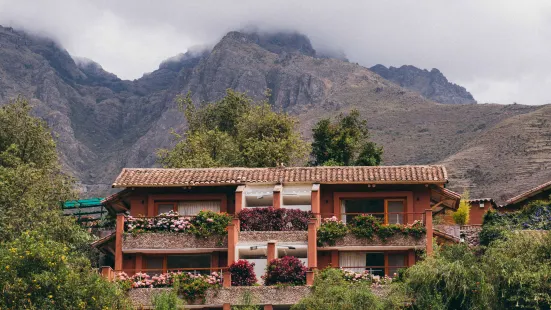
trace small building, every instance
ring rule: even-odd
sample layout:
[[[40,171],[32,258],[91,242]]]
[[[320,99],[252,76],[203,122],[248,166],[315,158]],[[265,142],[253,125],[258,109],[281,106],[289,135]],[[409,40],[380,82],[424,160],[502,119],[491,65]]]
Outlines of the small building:
[[[314,271],[328,267],[359,271],[367,271],[376,276],[393,276],[399,269],[413,265],[419,258],[419,252],[432,253],[433,227],[432,214],[446,209],[455,210],[459,203],[459,195],[445,189],[448,179],[446,169],[438,165],[418,166],[334,167],[224,168],[168,169],[123,169],[113,184],[120,192],[106,198],[102,202],[109,211],[117,216],[116,233],[95,242],[95,246],[113,256],[115,273],[124,272],[129,275],[139,272],[157,274],[177,270],[202,270],[223,271],[238,259],[244,259],[255,263],[255,270],[260,280],[268,261],[281,256],[293,256],[301,260],[308,268],[307,284],[312,284]],[[182,233],[163,234],[155,232],[132,234],[125,231],[127,222],[142,218],[150,220],[172,211],[191,218],[203,210],[226,213],[234,217],[224,236],[198,239]],[[402,235],[385,239],[362,239],[349,234],[331,244],[318,245],[317,230],[328,219],[350,223],[357,215],[370,214],[384,225],[424,225],[426,232],[416,238]],[[268,208],[287,209],[311,212],[307,227],[300,231],[256,231],[244,230],[238,216],[243,210]],[[222,293],[214,300],[208,299],[202,304],[193,307],[228,309],[235,299],[221,300]],[[284,298],[273,300],[259,299],[266,309],[287,309],[293,302]],[[234,289],[224,277],[224,289]],[[251,287],[255,292],[263,288]],[[113,272],[104,270],[110,277]]]
[[[503,212],[507,212],[520,210],[524,206],[535,200],[549,200],[551,193],[551,181],[549,181],[522,193],[511,198],[507,200],[504,204],[499,206],[499,210]]]

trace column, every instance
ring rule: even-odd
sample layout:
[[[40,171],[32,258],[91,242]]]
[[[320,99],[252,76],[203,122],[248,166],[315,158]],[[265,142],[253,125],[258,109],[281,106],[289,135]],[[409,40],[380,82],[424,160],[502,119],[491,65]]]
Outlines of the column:
[[[425,217],[426,237],[426,251],[427,255],[432,255],[433,249],[433,235],[432,214],[432,210],[430,209],[426,209],[425,212]]]
[[[236,246],[238,242],[238,235],[239,219],[235,218],[234,218],[227,228],[228,234],[228,266],[229,266],[235,262],[236,256],[236,250],[237,252]]]
[[[237,214],[243,209],[244,203],[244,196],[245,186],[243,185],[241,185],[237,187],[235,194],[235,214]]]
[[[317,225],[319,226],[321,222],[321,218],[320,195],[320,184],[313,184],[312,186],[311,199],[311,210],[314,215],[318,221],[317,220]]]
[[[281,184],[278,184],[274,186],[273,195],[273,207],[276,209],[282,208],[281,207],[282,198],[281,200],[282,185]]]
[[[118,213],[116,218],[116,222],[115,245],[115,271],[122,271],[123,265],[122,241],[122,240],[124,228],[124,214],[120,213]]]
[[[276,258],[276,241],[272,241],[269,241],[267,247],[267,255],[268,265],[270,261]]]

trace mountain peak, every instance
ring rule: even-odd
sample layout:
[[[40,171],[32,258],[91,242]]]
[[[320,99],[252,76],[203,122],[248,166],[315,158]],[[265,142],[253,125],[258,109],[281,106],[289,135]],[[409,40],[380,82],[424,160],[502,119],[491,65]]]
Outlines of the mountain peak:
[[[425,69],[421,69],[411,65],[404,65],[398,68],[390,66],[388,68],[381,64],[377,64],[369,69],[382,77],[395,83],[403,87],[419,93],[425,97],[436,102],[448,104],[461,104],[476,103],[472,95],[463,87],[450,82],[438,69],[434,68],[429,71]]]
[[[309,38],[305,35],[295,32],[288,32],[284,31],[280,32],[257,32],[235,31],[227,33],[221,41],[230,40],[239,41],[256,44],[265,49],[273,53],[279,54],[288,53],[298,53],[313,57],[316,57],[316,50],[313,48]]]

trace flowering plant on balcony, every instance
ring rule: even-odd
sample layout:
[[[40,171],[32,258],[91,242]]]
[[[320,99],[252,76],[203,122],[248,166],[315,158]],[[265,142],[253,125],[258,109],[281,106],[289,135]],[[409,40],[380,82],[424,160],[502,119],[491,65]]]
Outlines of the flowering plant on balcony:
[[[265,285],[275,285],[279,284],[296,285],[305,285],[307,268],[298,258],[291,256],[287,256],[271,260],[266,268],[266,273],[263,277]]]
[[[246,260],[238,260],[232,264],[229,268],[229,272],[231,273],[231,286],[251,286],[257,283],[257,279],[254,270],[255,263],[251,263]]]
[[[173,282],[173,273],[166,273],[158,275],[151,276],[145,273],[139,272],[129,277],[124,271],[116,275],[116,280],[121,283],[123,287],[128,288],[143,288],[166,287],[171,286]]]
[[[242,210],[238,215],[240,222],[241,231],[305,231],[308,227],[308,222],[312,215],[311,211],[304,211],[296,209],[288,209],[282,208],[276,209],[272,207],[263,208],[251,208]]]
[[[320,279],[324,279],[336,276],[341,278],[347,282],[352,283],[366,283],[371,284],[372,287],[380,287],[392,283],[393,278],[386,276],[383,277],[371,274],[368,270],[366,270],[359,272],[355,272],[351,270],[335,268],[328,267],[320,272],[318,276]]]
[[[206,275],[187,273],[177,273],[174,277],[174,288],[180,296],[181,295],[188,301],[202,300],[204,302],[206,291],[210,288],[216,288],[220,287],[222,282],[220,274],[214,272],[210,275]]]
[[[200,211],[197,215],[192,217],[186,216],[180,216],[177,212],[171,211],[169,212],[160,214],[159,216],[149,218],[128,216],[125,220],[125,231],[130,233],[143,232],[180,232],[193,234],[197,237],[207,237],[213,235],[225,235],[227,226],[231,220],[231,216],[225,213],[218,213],[211,211]]]
[[[318,229],[317,234],[317,242],[319,246],[324,246],[322,245],[327,244],[331,246],[335,245],[336,240],[343,238],[348,232],[348,228],[343,222],[338,220],[336,216],[330,217],[332,218],[323,219],[322,223]]]
[[[417,220],[410,224],[391,224],[385,225],[381,223],[379,219],[369,215],[359,215],[355,217],[346,225],[333,216],[332,218],[324,219],[318,230],[318,234],[317,238],[319,246],[328,245],[333,246],[338,239],[342,238],[349,232],[358,238],[372,239],[375,235],[384,242],[389,238],[397,234],[400,234],[418,239],[422,237],[426,233],[426,229],[422,222]]]
[[[171,272],[159,274],[151,276],[145,273],[139,272],[129,277],[125,272],[117,273],[115,280],[120,284],[122,288],[129,290],[135,288],[158,288],[174,286],[178,292],[189,300],[197,298],[204,298],[204,295],[207,289],[213,287],[219,287],[221,284],[221,277],[219,273],[214,272],[209,275],[195,274],[188,272]]]

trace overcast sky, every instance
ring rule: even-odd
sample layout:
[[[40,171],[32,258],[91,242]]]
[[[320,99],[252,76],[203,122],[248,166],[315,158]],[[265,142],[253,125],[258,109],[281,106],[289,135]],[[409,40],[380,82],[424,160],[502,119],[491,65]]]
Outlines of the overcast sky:
[[[479,102],[538,104],[551,103],[551,0],[510,0],[463,0],[459,1],[431,0],[378,1],[268,0],[234,1],[182,0],[165,1],[131,0],[54,0],[48,1],[0,0],[0,25],[24,28],[52,36],[66,48],[71,55],[89,58],[101,64],[104,69],[126,79],[134,79],[156,69],[161,61],[182,52],[195,45],[213,44],[229,31],[253,25],[266,30],[296,30],[309,36],[315,48],[329,47],[343,50],[350,60],[368,67],[379,63],[394,66],[409,64],[428,69],[439,68],[450,81],[466,87]]]

